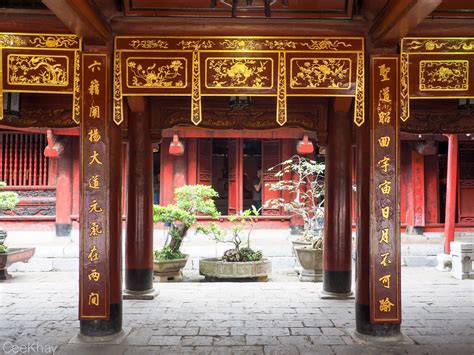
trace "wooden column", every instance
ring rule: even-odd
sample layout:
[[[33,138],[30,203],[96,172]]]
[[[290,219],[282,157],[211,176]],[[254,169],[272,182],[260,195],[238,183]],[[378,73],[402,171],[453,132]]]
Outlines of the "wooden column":
[[[446,193],[445,226],[445,238],[444,251],[446,254],[450,254],[450,244],[454,239],[455,226],[456,208],[457,177],[458,165],[458,137],[454,134],[450,134],[448,137],[448,150],[447,173]]]
[[[370,266],[370,205],[368,202],[370,199],[370,166],[371,162],[370,149],[370,127],[367,121],[365,124],[356,129],[356,176],[357,192],[356,211],[356,229],[357,241],[356,274],[355,278],[356,286],[355,304],[356,326],[357,332],[364,334],[371,334],[370,313],[370,288],[369,284]]]
[[[368,318],[359,319],[359,325],[358,330],[366,334],[378,336],[394,336],[400,333],[401,313],[400,243],[399,200],[398,182],[399,178],[399,105],[399,67],[398,56],[387,56],[371,56],[370,85],[370,123],[371,127],[370,142],[371,149],[370,170],[371,174],[370,183],[370,256],[369,287],[370,301],[369,305],[370,317],[370,323],[361,324]]]
[[[338,110],[336,106],[329,114],[328,123],[328,143],[326,151],[325,196],[325,221],[323,255],[323,292],[327,294],[334,294],[338,297],[351,295],[351,195],[352,191],[351,186],[352,173],[351,169],[352,153],[351,149],[352,137],[351,131],[352,121],[351,116],[348,111]]]
[[[126,228],[125,259],[125,288],[124,292],[128,298],[133,295],[154,294],[153,283],[153,174],[152,169],[153,163],[151,135],[150,106],[145,103],[138,108],[129,101],[130,110],[128,116],[128,135],[129,139],[128,150],[128,180]]]
[[[100,337],[118,334],[122,328],[121,229],[121,129],[112,122],[111,98],[112,94],[111,61],[112,56],[109,51],[100,52],[98,48],[93,52],[83,53],[82,57],[81,124],[81,195],[80,218],[80,283],[79,306],[80,332],[82,336]]]
[[[73,203],[72,189],[73,178],[72,171],[73,160],[72,157],[72,143],[68,140],[63,140],[63,153],[58,155],[57,162],[56,196],[56,220],[55,222],[56,236],[70,236],[72,224],[71,217]]]

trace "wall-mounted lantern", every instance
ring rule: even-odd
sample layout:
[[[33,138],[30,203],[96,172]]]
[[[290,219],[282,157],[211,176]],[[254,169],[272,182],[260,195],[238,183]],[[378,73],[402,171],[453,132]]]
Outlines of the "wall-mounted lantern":
[[[297,152],[298,154],[303,155],[310,154],[314,152],[314,148],[313,143],[309,140],[308,135],[304,134],[303,139],[304,140],[298,141],[297,146]]]
[[[169,154],[175,156],[182,156],[184,153],[184,146],[180,140],[177,134],[175,134],[174,133],[172,142],[170,144],[169,150]]]

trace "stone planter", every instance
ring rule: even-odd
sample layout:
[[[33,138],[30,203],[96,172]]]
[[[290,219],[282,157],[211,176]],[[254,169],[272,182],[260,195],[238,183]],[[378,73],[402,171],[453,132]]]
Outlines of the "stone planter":
[[[154,261],[154,274],[159,278],[159,282],[182,281],[182,270],[185,266],[188,260],[189,255],[185,253],[185,258],[181,259],[168,260],[158,261]]]
[[[299,275],[303,269],[296,256],[296,253],[295,248],[298,247],[305,246],[309,246],[311,243],[309,241],[297,239],[290,242],[292,242],[292,255],[295,256],[296,260],[295,265],[295,272]]]
[[[33,256],[35,252],[35,248],[9,248],[7,253],[0,253],[0,280],[6,280],[12,277],[7,271],[7,267],[16,262],[22,262],[26,263]]]
[[[243,262],[226,262],[216,258],[207,258],[199,260],[199,273],[209,279],[257,279],[260,281],[267,281],[268,277],[272,270],[270,260],[265,258],[259,261]]]
[[[310,247],[301,246],[295,248],[297,258],[303,269],[299,276],[299,280],[305,282],[318,282],[322,281],[322,271],[323,251],[321,250],[314,249]]]

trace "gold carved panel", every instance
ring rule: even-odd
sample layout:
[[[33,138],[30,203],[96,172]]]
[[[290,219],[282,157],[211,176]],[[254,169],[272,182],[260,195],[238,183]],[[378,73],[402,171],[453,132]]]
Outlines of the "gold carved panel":
[[[350,58],[292,58],[290,66],[290,87],[293,89],[351,89],[351,78],[352,62]]]
[[[206,69],[205,74],[205,82],[206,88],[213,89],[225,88],[228,89],[271,89],[274,85],[273,81],[274,65],[273,58],[269,57],[264,58],[250,57],[244,57],[232,58],[224,57],[220,58],[214,57],[207,57],[205,64]]]
[[[448,90],[465,91],[469,89],[468,75],[469,71],[469,60],[420,60],[420,76],[419,87],[420,91],[441,91]]]
[[[38,86],[49,86],[68,87],[68,78],[69,58],[65,56],[33,55],[35,54],[8,54],[7,59],[8,66],[7,73],[7,80],[8,84],[13,85]]]
[[[187,77],[187,59],[183,57],[128,57],[126,60],[126,84],[128,88],[186,88],[188,80]]]

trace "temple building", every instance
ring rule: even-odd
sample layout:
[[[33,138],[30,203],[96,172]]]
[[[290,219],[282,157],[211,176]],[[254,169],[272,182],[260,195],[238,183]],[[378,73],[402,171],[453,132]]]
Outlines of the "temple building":
[[[145,292],[153,288],[152,250],[153,236],[152,205],[173,203],[173,190],[187,184],[211,185],[219,194],[216,204],[223,218],[262,201],[258,224],[266,228],[295,228],[302,222],[281,209],[264,204],[270,199],[289,197],[268,187],[280,178],[268,169],[297,154],[326,163],[324,259],[324,292],[345,298],[352,290],[352,232],[356,235],[356,319],[358,332],[373,335],[397,334],[401,321],[400,233],[444,232],[446,254],[456,231],[474,232],[474,5],[471,1],[339,0],[194,0],[190,1],[144,0],[26,0],[2,2],[0,26],[0,91],[3,116],[0,122],[0,179],[20,195],[20,204],[11,211],[0,211],[0,223],[8,228],[29,228],[31,224],[55,229],[57,237],[69,236],[73,228],[81,231],[79,319],[83,336],[113,335],[122,329],[122,272],[127,292]],[[121,265],[122,224],[126,230],[125,271]],[[87,276],[92,267],[104,277],[96,284]],[[252,188],[261,171],[263,183],[258,198]],[[104,257],[88,258],[93,250]]]

